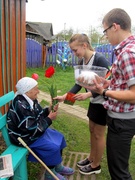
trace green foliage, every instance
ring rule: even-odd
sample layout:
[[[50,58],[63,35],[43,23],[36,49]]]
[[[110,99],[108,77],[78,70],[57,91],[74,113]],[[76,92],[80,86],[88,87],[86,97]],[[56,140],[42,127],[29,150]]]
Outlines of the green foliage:
[[[69,40],[73,34],[74,33],[72,28],[71,28],[68,30],[66,29],[60,32],[56,35],[56,39],[54,40],[61,41],[61,40],[64,41],[62,40],[68,41],[69,41]]]
[[[42,174],[40,173],[44,171],[42,170],[43,168],[43,167],[40,163],[36,162],[37,163],[33,162],[29,162],[29,160],[27,164],[28,170],[28,180],[35,180],[33,179],[37,180],[39,178],[39,174],[41,176],[40,174]]]

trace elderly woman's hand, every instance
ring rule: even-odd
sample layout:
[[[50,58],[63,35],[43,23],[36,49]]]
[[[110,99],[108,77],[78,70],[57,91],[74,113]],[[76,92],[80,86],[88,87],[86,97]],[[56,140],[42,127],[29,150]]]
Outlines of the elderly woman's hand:
[[[57,103],[53,108],[54,111],[56,112],[58,109],[59,103]]]
[[[54,100],[58,100],[58,102],[63,102],[65,100],[67,93],[62,96],[58,96],[53,98]]]
[[[49,112],[53,111],[57,111],[58,109],[59,103],[57,103],[57,104],[53,106],[51,102],[49,108]]]

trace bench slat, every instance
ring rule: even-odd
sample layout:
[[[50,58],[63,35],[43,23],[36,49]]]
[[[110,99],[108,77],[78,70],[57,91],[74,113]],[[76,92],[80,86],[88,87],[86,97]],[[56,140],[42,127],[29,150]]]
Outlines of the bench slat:
[[[11,144],[8,133],[6,119],[6,114],[5,114],[1,117],[0,118],[0,129],[2,133],[4,139],[7,146],[11,145]]]
[[[13,169],[16,170],[18,166],[23,159],[24,158],[26,158],[27,153],[28,155],[28,150],[26,148],[14,146],[15,145],[11,145],[0,155],[4,155],[11,154],[12,156],[12,161]]]
[[[7,123],[6,114],[2,115],[1,111],[0,113],[0,130],[2,133],[2,135],[7,146],[6,150],[1,154],[1,156],[9,154],[11,154],[12,158],[12,163],[13,167],[14,175],[12,178],[12,180],[28,180],[27,166],[27,162],[26,162],[28,151],[27,149],[23,147],[19,147],[12,144],[11,144],[8,133],[7,127]],[[12,91],[8,93],[1,97],[0,98],[0,107],[1,107],[7,104],[8,102],[9,104],[12,99],[13,101],[14,96],[14,92]],[[8,177],[6,178],[0,178],[0,180],[7,180],[10,178]]]
[[[14,97],[14,91],[12,91],[0,97],[0,107],[1,107],[10,102]]]

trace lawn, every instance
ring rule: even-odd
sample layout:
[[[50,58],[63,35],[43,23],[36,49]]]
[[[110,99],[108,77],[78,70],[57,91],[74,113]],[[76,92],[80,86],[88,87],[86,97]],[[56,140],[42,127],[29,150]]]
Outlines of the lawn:
[[[53,127],[63,133],[66,139],[67,143],[67,147],[64,151],[65,154],[69,151],[80,152],[84,152],[89,153],[89,137],[88,122],[76,117],[73,115],[68,114],[61,110],[60,111],[56,121],[53,121]],[[65,93],[73,86],[75,82],[74,77],[74,69],[70,67],[68,67],[64,72],[60,67],[56,67],[56,71],[55,76],[57,83],[58,95],[61,95]],[[44,76],[45,69],[41,68],[29,68],[31,69],[27,69],[27,76],[31,77],[32,73],[37,73],[39,76],[38,85],[39,83],[39,88],[40,90],[48,92],[48,90],[46,84],[47,79]],[[33,163],[28,163],[29,180],[32,180],[40,174],[36,172],[40,172],[41,166]],[[109,175],[107,167],[106,157],[106,153],[105,151],[101,164],[102,168],[102,172],[99,177],[99,180],[109,180]],[[133,139],[131,149],[130,168],[133,180],[134,178],[135,180],[135,173],[134,168],[135,170],[135,163],[134,165],[135,159],[135,150],[134,152],[135,146],[135,139]],[[86,99],[88,100],[76,102],[75,103],[84,108],[87,109],[89,101],[89,99]],[[48,103],[46,101],[42,101],[41,104],[43,106]],[[83,88],[80,92],[85,92]]]

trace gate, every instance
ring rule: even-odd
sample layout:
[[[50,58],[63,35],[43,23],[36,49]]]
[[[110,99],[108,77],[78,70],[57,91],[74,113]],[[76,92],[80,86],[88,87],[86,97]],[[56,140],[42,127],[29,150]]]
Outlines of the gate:
[[[38,67],[42,67],[42,45],[38,42],[33,39],[26,39],[26,63],[27,67],[34,67],[32,68]]]

